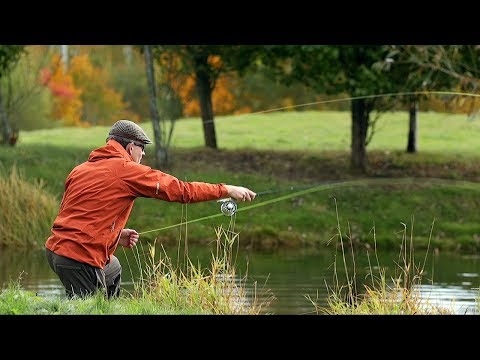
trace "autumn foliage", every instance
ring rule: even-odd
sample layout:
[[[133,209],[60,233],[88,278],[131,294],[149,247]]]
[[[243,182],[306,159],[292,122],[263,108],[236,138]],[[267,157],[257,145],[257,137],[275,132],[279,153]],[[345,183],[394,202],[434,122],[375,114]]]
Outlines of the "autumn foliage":
[[[231,83],[229,75],[222,75],[217,79],[215,88],[212,93],[212,104],[215,115],[224,115],[233,113],[235,108],[235,98],[231,90]],[[200,116],[200,106],[197,96],[196,98],[195,82],[194,78],[190,76],[185,81],[182,86],[177,88],[178,90],[184,106],[184,112],[185,116]]]
[[[69,72],[72,76],[77,87],[82,90],[81,98],[83,102],[83,115],[86,121],[94,125],[107,125],[112,124],[120,118],[128,118],[134,121],[138,121],[138,117],[128,111],[128,104],[122,100],[122,95],[109,85],[110,81],[109,73],[103,68],[94,67],[91,63],[87,54],[82,54],[72,58],[69,68]]]
[[[65,125],[76,126],[82,126],[86,125],[81,121],[83,103],[80,98],[81,90],[75,86],[72,76],[64,71],[64,69],[60,55],[54,55],[50,67],[42,69],[40,75],[40,80],[43,85],[49,88],[53,96],[53,102],[52,117],[57,120],[63,120]]]
[[[72,58],[67,70],[62,62],[60,55],[55,55],[52,59],[50,66],[41,70],[40,79],[41,83],[49,88],[54,98],[54,104],[52,112],[52,117],[57,120],[62,120],[65,125],[74,126],[107,125],[112,124],[120,118],[128,118],[134,121],[138,121],[138,116],[128,111],[128,104],[122,101],[122,95],[112,88],[109,84],[109,74],[106,70],[94,67],[85,53]]]
[[[424,107],[431,111],[451,113],[458,113],[467,114],[470,116],[475,116],[478,114],[480,106],[480,99],[476,96],[457,96],[465,92],[459,86],[454,90],[459,94],[453,94],[437,95],[433,95],[429,96]]]
[[[196,91],[196,82],[193,74],[186,75],[180,71],[181,63],[177,56],[171,53],[165,53],[159,60],[159,78],[160,82],[167,82],[180,98],[183,106],[183,116],[190,117],[200,116],[201,111],[199,102]],[[212,104],[215,115],[223,115],[233,113],[236,105],[234,96],[232,90],[234,74],[222,74],[216,81],[214,89],[212,93]],[[210,56],[209,61],[210,66],[215,69],[221,66],[221,59],[217,56]]]

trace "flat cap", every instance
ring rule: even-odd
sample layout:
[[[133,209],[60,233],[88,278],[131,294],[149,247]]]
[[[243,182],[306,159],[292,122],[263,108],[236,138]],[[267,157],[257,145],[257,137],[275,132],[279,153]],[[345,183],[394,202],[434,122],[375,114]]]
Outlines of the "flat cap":
[[[131,140],[141,142],[145,144],[152,144],[152,141],[148,137],[140,126],[133,122],[129,120],[119,120],[114,124],[110,130],[109,135],[113,135],[122,137]]]

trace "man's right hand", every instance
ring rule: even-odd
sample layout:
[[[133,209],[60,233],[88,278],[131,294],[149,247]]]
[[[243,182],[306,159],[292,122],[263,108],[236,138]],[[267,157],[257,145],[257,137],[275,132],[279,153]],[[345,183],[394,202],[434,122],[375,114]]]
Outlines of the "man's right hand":
[[[225,185],[228,191],[228,196],[232,198],[237,201],[251,201],[255,199],[256,195],[256,193],[247,188],[240,186],[229,185]]]

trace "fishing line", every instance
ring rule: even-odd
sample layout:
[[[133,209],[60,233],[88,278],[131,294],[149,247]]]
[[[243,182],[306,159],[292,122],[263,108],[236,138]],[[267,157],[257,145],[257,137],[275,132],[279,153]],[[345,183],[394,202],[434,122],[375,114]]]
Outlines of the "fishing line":
[[[475,189],[480,191],[478,183],[465,181],[434,178],[401,178],[397,179],[385,178],[377,178],[375,179],[360,179],[348,181],[327,182],[292,193],[281,196],[255,204],[236,209],[235,213],[253,209],[258,207],[267,205],[299,196],[319,191],[335,188],[355,186],[376,185],[404,185],[425,184],[437,186],[453,186],[464,187],[471,190]],[[170,229],[175,227],[218,217],[225,215],[220,213],[176,224],[138,233],[143,234]],[[257,197],[278,192],[288,191],[294,187],[281,190],[270,190],[257,193]]]
[[[325,100],[301,104],[282,107],[264,110],[242,114],[231,115],[237,117],[246,116],[266,113],[307,106],[323,104],[362,99],[366,99],[386,97],[397,96],[424,95],[456,95],[461,96],[480,97],[480,94],[469,93],[449,91],[429,91],[424,91],[402,92],[393,93],[379,94],[350,97],[335,99]],[[209,123],[214,122],[213,118],[212,120],[203,121],[202,123]]]
[[[178,227],[176,226],[186,225],[192,223],[201,221],[217,217],[221,216],[225,216],[221,213],[220,214],[216,214],[209,216],[204,217],[195,219],[193,220],[182,222],[177,224],[171,225],[164,227],[156,229],[155,229],[137,233],[139,234],[144,234],[152,232],[165,230],[171,228]]]
[[[366,99],[375,98],[395,96],[425,95],[431,94],[440,95],[456,95],[463,96],[480,97],[480,94],[458,92],[446,91],[415,91],[413,92],[404,92],[392,93],[369,95],[352,97],[336,99],[325,100],[321,101],[302,104],[295,105],[272,109],[249,113],[243,115],[249,115],[265,113],[299,107],[306,106],[338,102],[352,100]]]
[[[450,185],[451,186],[464,187],[470,189],[479,189],[479,184],[474,182],[461,181],[457,180],[451,180],[435,178],[402,178],[398,179],[384,178],[379,178],[375,179],[360,179],[348,181],[342,181],[326,183],[310,188],[282,196],[256,204],[246,206],[237,210],[237,212],[253,209],[259,206],[263,206],[284,200],[314,192],[339,187],[361,186],[370,185],[403,185],[424,184],[440,186]]]
[[[317,186],[309,187],[303,190],[259,203],[238,209],[236,202],[228,198],[219,200],[222,204],[220,214],[216,214],[156,229],[141,232],[138,234],[144,234],[168,229],[225,215],[231,216],[237,212],[243,211],[270,204],[298,196],[335,187],[343,187],[369,183],[384,183],[386,182],[398,184],[410,183],[424,181],[425,179],[421,180],[412,178],[406,178],[401,180],[383,179],[364,179],[349,181],[323,183]],[[288,109],[323,104],[354,100],[398,96],[421,95],[427,95],[431,94],[438,95],[456,95],[463,96],[480,97],[480,94],[469,93],[449,91],[415,91],[411,92],[403,92],[380,94],[368,95],[326,100],[313,102],[283,107],[236,115],[238,117],[266,113]],[[258,196],[299,189],[299,187],[289,187],[288,190],[269,190],[257,193]],[[440,179],[434,179],[430,178],[425,180],[432,182],[459,182],[454,180],[452,181]],[[214,120],[203,121],[203,123],[213,122]]]
[[[319,186],[328,184],[330,185],[332,184],[344,182],[344,180],[339,180],[337,181],[325,181],[317,183],[312,185],[298,186],[291,186],[286,188],[280,189],[269,190],[258,192],[256,194],[257,196],[262,195],[266,195],[285,192],[291,191],[295,191],[309,189],[319,187]]]

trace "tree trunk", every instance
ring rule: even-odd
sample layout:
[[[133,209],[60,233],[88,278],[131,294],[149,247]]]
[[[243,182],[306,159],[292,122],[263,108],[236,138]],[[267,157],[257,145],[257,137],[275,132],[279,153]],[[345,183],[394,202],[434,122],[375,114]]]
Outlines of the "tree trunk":
[[[7,113],[5,108],[2,94],[1,90],[1,86],[0,89],[0,120],[2,128],[2,144],[8,144],[12,133],[12,130],[9,124]]]
[[[369,122],[369,113],[365,99],[356,99],[352,101],[351,109],[352,113],[351,151],[351,167],[354,172],[359,173],[366,173],[367,167],[366,140],[367,133]]]
[[[194,61],[197,93],[199,98],[202,122],[203,126],[205,145],[210,148],[217,149],[216,132],[215,134],[214,118],[212,100],[212,85],[211,87],[212,80],[207,70],[209,65],[208,64],[208,55],[196,55]]]
[[[123,51],[125,62],[125,63],[129,69],[132,63],[133,53],[133,49],[132,45],[126,45],[123,47]]]
[[[417,153],[417,146],[418,124],[418,98],[415,96],[410,99],[409,118],[409,129],[408,136],[407,153]]]
[[[145,44],[144,49],[146,68],[146,72],[149,90],[150,106],[151,119],[154,131],[155,159],[156,168],[161,169],[164,165],[168,165],[169,160],[168,155],[168,151],[164,145],[160,125],[160,119],[157,104],[157,99],[155,78],[153,60],[152,58],[151,47]]]
[[[63,64],[65,74],[68,70],[69,64],[69,58],[68,45],[61,45],[61,57]]]

